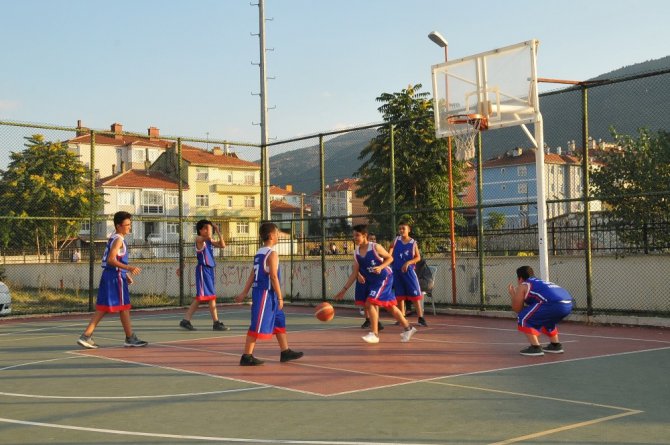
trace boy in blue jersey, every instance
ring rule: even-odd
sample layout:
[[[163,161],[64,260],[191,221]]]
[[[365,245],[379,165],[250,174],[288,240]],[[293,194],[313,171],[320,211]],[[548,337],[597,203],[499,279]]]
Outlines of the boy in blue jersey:
[[[417,242],[409,236],[411,228],[409,223],[405,221],[401,221],[398,226],[398,231],[399,235],[394,240],[389,252],[393,258],[393,262],[391,265],[393,271],[395,296],[399,304],[399,309],[405,316],[405,301],[412,302],[415,304],[418,318],[418,324],[425,327],[427,324],[423,316],[424,315],[422,301],[423,295],[419,284],[419,280],[415,270],[415,266],[421,259]]]
[[[244,352],[240,360],[240,366],[254,366],[261,365],[265,362],[253,356],[253,352],[257,339],[269,339],[275,334],[280,347],[280,363],[298,359],[303,356],[303,352],[294,351],[289,348],[286,330],[285,314],[283,310],[283,300],[280,282],[278,259],[278,253],[272,248],[278,243],[279,229],[274,223],[267,222],[260,225],[259,232],[263,245],[255,255],[253,268],[242,292],[234,300],[240,304],[246,297],[252,287],[251,323],[246,338]]]
[[[191,318],[202,302],[207,302],[213,322],[213,330],[218,331],[226,331],[230,329],[219,320],[216,305],[215,276],[215,268],[216,264],[214,258],[213,247],[224,248],[226,245],[221,236],[218,227],[208,220],[202,219],[196,223],[196,230],[198,234],[195,239],[195,245],[197,264],[195,271],[196,294],[184,317],[180,323],[180,327],[192,331],[197,329],[191,324]],[[213,240],[213,234],[217,235],[218,240]]]
[[[518,315],[518,330],[525,333],[531,345],[520,351],[521,355],[530,356],[541,356],[545,353],[563,353],[564,351],[558,337],[558,331],[556,324],[571,312],[573,305],[573,298],[568,291],[555,284],[535,277],[533,269],[529,266],[522,266],[516,270],[518,286],[508,284],[508,291],[511,298],[512,308]],[[544,347],[540,345],[539,336],[541,332],[550,337],[550,344]]]
[[[361,224],[353,227],[353,237],[355,248],[353,270],[343,288],[334,298],[340,301],[348,289],[361,275],[364,279],[365,291],[365,306],[369,314],[371,332],[361,338],[368,343],[379,343],[379,333],[378,324],[380,307],[384,307],[403,327],[403,331],[400,335],[402,342],[408,342],[417,330],[409,324],[397,307],[397,302],[392,290],[393,282],[393,274],[389,266],[394,259],[382,246],[368,240],[367,226]]]
[[[97,325],[107,313],[118,312],[125,334],[125,347],[142,347],[147,345],[148,343],[139,339],[133,332],[130,317],[131,306],[128,285],[133,283],[132,275],[137,275],[141,272],[140,268],[129,265],[127,247],[124,236],[131,232],[131,216],[128,212],[120,211],[115,214],[113,219],[116,232],[109,237],[102,259],[103,272],[101,278],[97,298],[96,310],[87,328],[77,341],[80,346],[89,349],[94,349],[98,347],[91,337]]]

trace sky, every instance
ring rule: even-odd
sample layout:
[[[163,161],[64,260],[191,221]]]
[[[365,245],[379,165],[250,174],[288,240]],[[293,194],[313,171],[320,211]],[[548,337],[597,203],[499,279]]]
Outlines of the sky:
[[[76,126],[78,120],[91,129],[108,129],[113,122],[123,123],[123,130],[144,133],[153,125],[164,135],[258,143],[261,139],[260,110],[259,37],[259,8],[254,0],[20,0],[0,0],[0,40],[2,44],[0,75],[0,120],[69,126]],[[382,121],[376,98],[383,93],[399,92],[411,84],[423,84],[422,91],[431,92],[431,65],[443,62],[444,51],[427,38],[429,32],[438,31],[449,41],[449,58],[458,58],[538,38],[538,77],[584,80],[618,68],[668,55],[670,4],[667,0],[481,0],[474,2],[438,0],[265,0],[268,90],[268,133],[270,140],[280,140]]]

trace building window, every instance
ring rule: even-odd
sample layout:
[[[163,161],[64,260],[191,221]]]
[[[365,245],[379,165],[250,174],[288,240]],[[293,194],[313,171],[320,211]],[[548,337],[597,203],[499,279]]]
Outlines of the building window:
[[[166,198],[167,206],[170,207],[177,207],[179,202],[178,199],[179,199],[178,194],[174,193],[168,193],[170,194],[166,194]]]
[[[247,222],[237,222],[237,233],[243,235],[248,235],[249,233],[249,223]]]
[[[82,221],[80,224],[80,233],[90,233],[90,221]]]
[[[245,173],[244,181],[245,185],[250,185],[254,184],[255,174],[252,172],[249,172]]]
[[[526,195],[528,191],[528,184],[524,182],[518,184],[518,193],[521,194]]]
[[[209,206],[209,196],[207,195],[196,195],[196,206],[199,207],[205,207]]]
[[[245,208],[254,208],[255,206],[255,197],[253,196],[245,196],[244,200],[244,204]]]
[[[207,181],[209,180],[208,173],[209,173],[208,168],[204,167],[200,167],[196,168],[196,180],[199,181]]]
[[[145,161],[145,153],[144,149],[133,149],[132,152],[132,162],[135,163],[141,163]]]
[[[157,191],[150,191],[146,190],[142,192],[142,201],[143,213],[148,214],[160,214],[164,213],[163,202],[163,192]]]
[[[157,160],[161,153],[161,150],[157,149],[149,149],[148,152],[148,160],[152,163],[153,163]]]
[[[233,197],[231,196],[227,196],[227,207],[229,208],[233,208]]]
[[[232,184],[233,182],[233,173],[231,172],[227,172],[226,176],[227,178],[227,182],[228,184]]]
[[[521,166],[517,167],[517,174],[519,177],[523,177],[527,176],[527,167],[525,166]]]
[[[117,204],[120,205],[135,205],[134,198],[135,195],[133,191],[122,190],[118,192],[117,200]]]
[[[166,225],[166,233],[169,234],[178,234],[179,230],[178,231],[179,225],[178,223],[174,223],[168,222]]]

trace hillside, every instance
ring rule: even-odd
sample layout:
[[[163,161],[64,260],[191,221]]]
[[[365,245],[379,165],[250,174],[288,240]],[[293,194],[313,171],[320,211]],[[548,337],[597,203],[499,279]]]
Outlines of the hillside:
[[[640,78],[632,81],[599,86],[590,88],[588,93],[589,123],[589,135],[595,139],[611,140],[610,127],[614,127],[620,133],[634,134],[640,126],[654,130],[670,128],[670,120],[667,113],[667,104],[670,100],[670,74],[661,76]],[[569,140],[581,141],[582,91],[572,87],[559,90],[540,95],[540,107],[544,120],[545,142],[553,151],[558,147],[566,149]],[[272,183],[281,186],[291,183],[296,191],[310,193],[319,190],[319,150],[316,137],[313,145],[273,156],[270,160]],[[338,178],[351,177],[363,162],[357,158],[361,151],[376,134],[374,129],[346,133],[326,141],[326,184],[331,183]],[[531,143],[519,127],[514,127],[482,133],[483,155],[485,159],[498,156],[517,146],[529,147]],[[589,80],[613,79],[670,68],[670,56],[627,66],[601,75]]]

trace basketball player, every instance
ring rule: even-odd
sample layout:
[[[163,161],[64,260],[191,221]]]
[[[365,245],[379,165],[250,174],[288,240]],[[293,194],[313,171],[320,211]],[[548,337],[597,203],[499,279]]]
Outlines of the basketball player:
[[[395,296],[399,303],[399,309],[405,316],[405,301],[412,301],[416,307],[418,318],[418,324],[422,326],[428,326],[423,316],[423,306],[420,301],[423,297],[420,287],[418,277],[415,271],[415,266],[421,259],[418,245],[414,239],[409,236],[411,229],[409,223],[401,221],[398,226],[398,231],[399,235],[394,240],[389,252],[393,258],[392,266],[394,281],[394,290]]]

